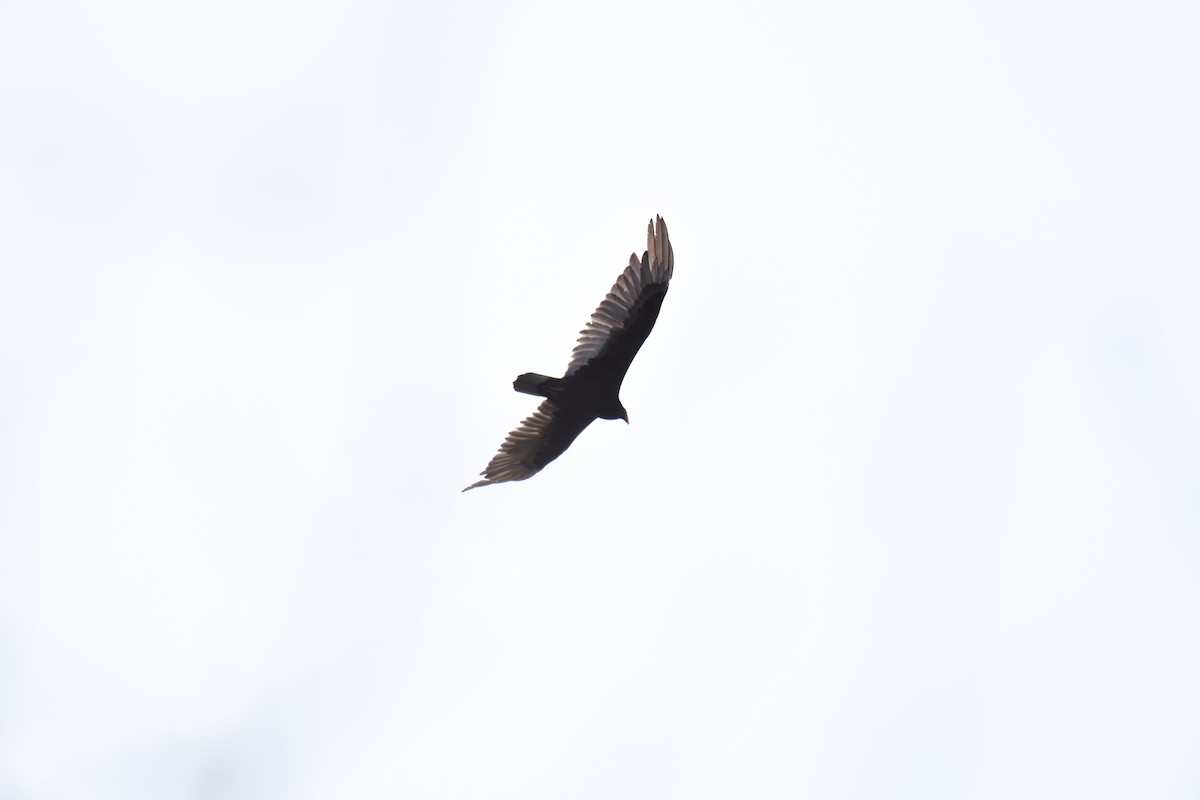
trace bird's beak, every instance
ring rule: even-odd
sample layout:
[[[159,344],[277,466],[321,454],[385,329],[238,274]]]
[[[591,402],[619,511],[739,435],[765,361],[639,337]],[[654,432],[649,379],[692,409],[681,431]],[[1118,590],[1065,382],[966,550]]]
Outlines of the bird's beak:
[[[629,420],[627,412],[623,413],[622,418],[627,424],[629,424]]]

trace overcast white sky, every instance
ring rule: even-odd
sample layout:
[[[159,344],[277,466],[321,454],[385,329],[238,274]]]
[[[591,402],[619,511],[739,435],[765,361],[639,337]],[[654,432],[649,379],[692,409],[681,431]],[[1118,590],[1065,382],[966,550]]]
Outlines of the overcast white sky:
[[[1012,2],[649,4],[297,2],[7,2],[0,16],[0,798],[274,798],[1156,798],[1200,797],[1200,7],[1194,3]],[[560,373],[583,324],[660,212],[671,225],[676,281],[622,394],[632,425],[599,422],[534,480],[460,493],[537,401],[510,390],[518,372]]]

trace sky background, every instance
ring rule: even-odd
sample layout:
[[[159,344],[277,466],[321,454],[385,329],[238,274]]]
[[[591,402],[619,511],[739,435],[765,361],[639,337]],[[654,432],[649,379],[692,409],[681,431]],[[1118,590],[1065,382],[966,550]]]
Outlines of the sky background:
[[[84,2],[9,0],[0,7],[0,791],[3,800],[275,798],[1189,798],[1200,796],[1200,418],[1200,6],[1189,2],[642,3]],[[518,372],[561,373],[580,330],[658,213],[668,221],[677,261],[671,294],[622,391],[632,424],[597,423],[535,479],[461,493],[536,401],[510,390]]]

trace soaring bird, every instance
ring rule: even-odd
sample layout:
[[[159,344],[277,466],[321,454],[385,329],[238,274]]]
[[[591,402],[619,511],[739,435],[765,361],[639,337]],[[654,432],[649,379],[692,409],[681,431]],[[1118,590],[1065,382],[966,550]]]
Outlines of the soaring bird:
[[[648,225],[647,248],[640,261],[634,252],[628,264],[580,334],[565,374],[560,379],[529,372],[518,376],[512,385],[516,391],[546,398],[532,415],[507,436],[499,451],[481,473],[483,478],[462,491],[490,484],[528,479],[562,454],[595,418],[630,421],[618,395],[628,368],[656,322],[673,273],[673,252],[662,216]]]

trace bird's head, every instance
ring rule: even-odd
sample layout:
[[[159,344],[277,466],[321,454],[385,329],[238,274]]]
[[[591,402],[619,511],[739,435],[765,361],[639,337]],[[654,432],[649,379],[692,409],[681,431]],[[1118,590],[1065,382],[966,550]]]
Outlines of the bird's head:
[[[615,420],[619,419],[623,420],[628,424],[629,420],[627,412],[618,399],[605,404],[597,414],[598,418],[609,420]]]

